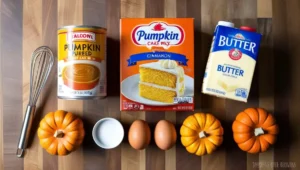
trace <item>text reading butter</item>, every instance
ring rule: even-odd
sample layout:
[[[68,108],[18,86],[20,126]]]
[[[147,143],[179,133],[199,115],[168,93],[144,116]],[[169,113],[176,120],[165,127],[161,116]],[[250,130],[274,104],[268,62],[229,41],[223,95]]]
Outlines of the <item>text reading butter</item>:
[[[215,37],[213,41],[211,50],[207,64],[204,77],[202,89],[203,93],[231,99],[246,102],[249,95],[252,79],[254,72],[261,39],[261,34],[240,29],[230,27],[222,26],[217,26],[215,33]]]
[[[193,19],[184,18],[179,19],[148,18],[150,19],[121,19],[121,110],[194,110],[194,104],[193,97],[194,95],[194,52],[193,45],[194,41],[193,32]]]

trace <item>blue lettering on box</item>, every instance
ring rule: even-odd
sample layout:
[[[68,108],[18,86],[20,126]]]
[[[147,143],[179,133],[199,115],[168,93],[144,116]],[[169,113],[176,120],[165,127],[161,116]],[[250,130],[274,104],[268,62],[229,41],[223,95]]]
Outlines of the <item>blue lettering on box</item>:
[[[244,72],[244,70],[237,68],[226,65],[221,65],[219,64],[217,68],[217,71],[233,75],[238,76],[244,77],[243,76]]]
[[[188,58],[187,60],[186,56],[181,54],[169,52],[143,52],[145,53],[140,53],[131,55],[127,60],[128,64],[128,66],[132,66],[136,65],[138,61],[150,60],[163,59],[168,59],[178,61],[179,65],[182,65],[187,66]]]
[[[235,49],[236,51],[240,51],[242,54],[246,54],[255,60],[257,60],[257,56],[260,44],[261,36],[261,34],[255,34],[252,32],[250,32],[234,28],[227,27],[223,26],[218,26],[216,30],[216,35],[215,42],[213,47],[212,52],[223,51],[229,51]]]

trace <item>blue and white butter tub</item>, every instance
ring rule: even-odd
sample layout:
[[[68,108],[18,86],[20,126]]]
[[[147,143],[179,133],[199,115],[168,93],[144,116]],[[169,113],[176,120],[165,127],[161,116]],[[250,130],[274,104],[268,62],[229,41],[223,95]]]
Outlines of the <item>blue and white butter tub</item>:
[[[209,57],[206,67],[202,88],[202,93],[216,96],[235,100],[240,101],[247,102],[250,90],[256,63],[262,35],[253,31],[254,29],[247,27],[242,27],[242,29],[235,28],[226,26],[218,25],[215,31],[214,41]]]

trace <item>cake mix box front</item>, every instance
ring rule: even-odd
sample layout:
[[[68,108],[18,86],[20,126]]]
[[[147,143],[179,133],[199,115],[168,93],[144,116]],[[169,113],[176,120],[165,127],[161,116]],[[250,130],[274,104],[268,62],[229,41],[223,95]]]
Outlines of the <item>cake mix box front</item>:
[[[172,110],[177,111],[194,111],[194,20],[190,18],[127,18],[120,21],[120,42],[121,50],[120,54],[121,74],[121,90],[120,107],[123,112],[125,110],[164,111]]]

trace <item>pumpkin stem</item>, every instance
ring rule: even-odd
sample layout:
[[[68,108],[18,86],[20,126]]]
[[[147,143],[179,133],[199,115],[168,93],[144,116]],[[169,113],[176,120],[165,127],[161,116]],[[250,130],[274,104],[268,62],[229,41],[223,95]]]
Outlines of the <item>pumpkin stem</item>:
[[[257,136],[265,134],[264,130],[260,127],[259,128],[255,128],[254,131],[254,135]]]
[[[62,138],[64,136],[64,132],[61,130],[56,130],[54,134],[54,137],[57,138]]]
[[[201,138],[204,138],[208,136],[206,135],[205,131],[201,131],[199,134],[200,139]]]

